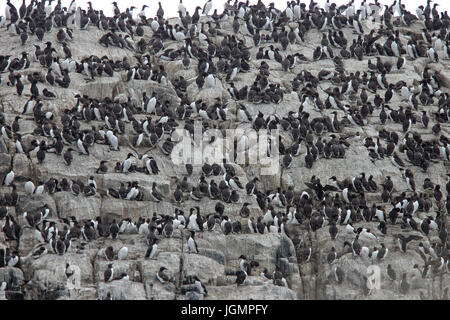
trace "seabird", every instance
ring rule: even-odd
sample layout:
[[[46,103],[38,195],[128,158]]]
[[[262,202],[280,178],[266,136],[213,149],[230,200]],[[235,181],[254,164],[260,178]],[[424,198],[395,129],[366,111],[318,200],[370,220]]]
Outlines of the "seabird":
[[[399,234],[396,236],[398,240],[398,244],[401,252],[405,253],[407,249],[407,243],[413,240],[420,240],[421,238],[420,236],[414,235],[410,235],[407,237],[403,236],[402,234]]]
[[[112,264],[108,264],[108,266],[104,273],[104,280],[105,282],[109,282],[113,280],[114,278],[114,269]]]
[[[170,278],[165,271],[168,270],[166,267],[162,266],[159,270],[156,275],[156,277],[160,282],[164,284],[165,283],[170,281]]]
[[[128,252],[128,248],[126,247],[122,247],[118,252],[118,260],[125,260],[127,258]]]
[[[338,284],[342,284],[345,276],[345,272],[344,271],[341,267],[337,266],[334,269],[334,273],[335,279]]]
[[[197,244],[195,240],[195,232],[193,231],[191,231],[191,233],[188,239],[188,242],[187,242],[189,250],[189,253],[198,253],[198,248]]]
[[[247,273],[245,271],[239,270],[237,271],[236,272],[236,276],[237,276],[236,280],[236,284],[238,285],[242,285],[246,279],[247,277]]]
[[[109,246],[103,250],[103,254],[105,258],[109,261],[112,261],[114,258],[114,251],[112,246]]]
[[[112,223],[109,228],[110,236],[111,234],[112,239],[116,239],[119,232],[119,225],[117,224],[115,218],[112,222]]]
[[[149,244],[148,248],[145,255],[145,258],[153,259],[157,251],[157,249],[158,239],[152,239],[152,240]]]
[[[387,274],[390,279],[392,280],[390,281],[395,281],[396,279],[396,273],[394,269],[392,268],[391,264],[388,264],[387,269]]]
[[[203,7],[202,15],[203,14],[208,15],[212,7],[212,0],[207,0],[207,1]]]
[[[328,264],[333,264],[337,258],[337,254],[334,247],[331,248],[331,252],[329,252],[327,256],[327,260]]]
[[[14,176],[15,176],[14,172],[11,168],[9,172],[8,172],[4,178],[3,183],[4,186],[10,186],[14,180]]]

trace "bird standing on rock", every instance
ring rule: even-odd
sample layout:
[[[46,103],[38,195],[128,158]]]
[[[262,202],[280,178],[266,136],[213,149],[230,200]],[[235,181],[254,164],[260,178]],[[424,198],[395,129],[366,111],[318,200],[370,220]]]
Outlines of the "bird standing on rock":
[[[72,1],[66,9],[57,1],[23,1],[19,9],[6,0],[5,17],[0,17],[0,42],[6,45],[0,56],[0,93],[3,102],[0,117],[0,157],[3,161],[0,213],[6,248],[0,248],[0,267],[22,267],[23,258],[15,251],[29,231],[37,246],[29,250],[32,260],[46,259],[45,254],[76,256],[97,247],[97,259],[108,261],[103,281],[129,280],[129,276],[114,269],[111,262],[142,256],[151,264],[159,260],[155,280],[170,289],[170,269],[159,250],[166,251],[167,243],[181,236],[190,254],[200,254],[197,241],[209,240],[212,247],[223,232],[229,242],[241,234],[262,240],[286,235],[292,240],[299,263],[315,265],[321,258],[316,236],[322,235],[333,242],[326,251],[326,261],[330,266],[329,280],[341,286],[352,280],[352,271],[340,263],[349,257],[356,265],[369,261],[380,266],[395,254],[411,258],[411,265],[390,263],[384,271],[402,295],[411,295],[418,285],[410,276],[411,271],[437,275],[448,270],[446,217],[450,209],[449,185],[443,173],[450,158],[448,124],[450,120],[449,97],[444,70],[449,57],[448,14],[430,1],[411,12],[399,1],[381,6],[377,1],[356,6],[352,0],[346,5],[290,2],[280,11],[274,3],[225,1],[222,13],[208,0],[190,12],[180,0],[176,20],[167,16],[161,0],[152,13],[146,4],[137,13],[134,6],[122,9],[113,1],[112,17],[89,2],[84,9]],[[252,279],[251,271],[261,263],[247,258],[259,256],[244,245],[237,270],[229,273],[239,287]],[[292,287],[288,270],[270,262],[257,271],[262,278],[280,286]],[[194,273],[187,277],[187,298],[200,298],[208,292]],[[284,183],[269,178],[264,161],[252,162],[255,149],[261,149],[271,169],[281,168]],[[414,240],[424,241],[417,246],[425,266],[413,256]],[[234,142],[211,155],[204,152],[225,142]],[[136,242],[147,242],[146,252],[136,252]],[[299,237],[304,228],[312,230],[312,238]],[[233,129],[237,139],[222,136],[226,130]],[[66,277],[73,278],[72,265],[66,263]],[[101,217],[89,217],[101,203]],[[0,289],[14,290],[6,278]],[[323,168],[335,168],[336,173],[324,175]],[[181,166],[175,165],[175,155],[183,159]],[[96,41],[102,46],[89,50]],[[140,207],[137,221],[132,219]]]

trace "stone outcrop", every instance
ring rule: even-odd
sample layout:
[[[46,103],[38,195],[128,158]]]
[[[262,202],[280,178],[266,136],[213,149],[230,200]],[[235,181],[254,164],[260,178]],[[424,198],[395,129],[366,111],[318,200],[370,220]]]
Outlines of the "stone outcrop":
[[[245,190],[239,190],[239,203],[225,203],[224,215],[242,224],[242,231],[226,235],[221,231],[219,218],[214,231],[197,232],[195,237],[199,250],[198,254],[190,253],[187,246],[188,230],[175,230],[172,238],[159,235],[157,254],[151,259],[144,257],[148,247],[147,236],[133,231],[120,233],[115,240],[97,235],[95,239],[88,241],[81,236],[72,239],[70,250],[62,255],[53,253],[50,242],[40,243],[35,230],[24,220],[23,213],[39,211],[46,204],[51,211],[46,220],[55,222],[59,232],[69,228],[72,217],[81,223],[101,217],[107,224],[129,218],[134,222],[141,218],[173,216],[175,208],[182,209],[187,219],[190,208],[198,206],[203,216],[214,214],[217,202],[205,194],[201,201],[194,201],[185,192],[183,204],[176,204],[173,194],[186,172],[185,165],[175,165],[160,149],[168,134],[151,151],[147,135],[139,149],[130,147],[137,135],[130,120],[125,122],[125,133],[118,135],[120,150],[114,151],[106,144],[96,143],[89,148],[89,155],[79,155],[75,141],[63,149],[74,148],[72,165],[67,166],[60,155],[48,151],[40,164],[34,151],[22,155],[16,151],[15,138],[0,137],[0,177],[5,177],[12,167],[19,198],[16,205],[2,205],[22,228],[18,239],[7,239],[4,232],[0,233],[0,246],[18,254],[21,260],[16,267],[0,267],[0,283],[7,282],[7,290],[21,292],[25,299],[278,299],[395,299],[444,298],[450,286],[449,256],[441,249],[440,256],[446,265],[439,270],[435,257],[425,262],[419,251],[420,242],[426,247],[442,246],[437,230],[431,230],[428,236],[400,225],[400,217],[396,224],[389,223],[386,235],[380,232],[377,217],[370,222],[355,218],[352,226],[371,229],[377,240],[360,239],[360,243],[372,251],[382,243],[390,250],[382,262],[370,257],[354,256],[344,242],[355,240],[355,234],[346,232],[346,225],[337,223],[338,236],[331,241],[327,220],[316,232],[311,230],[309,218],[300,225],[284,223],[284,233],[250,233],[247,217],[239,215],[243,203],[249,202],[250,216],[256,220],[267,212],[260,208],[255,195],[246,195],[245,184],[258,176],[257,189],[268,194],[292,187],[297,200],[305,190],[313,197],[313,213],[323,214],[323,204],[308,185],[313,177],[320,179],[323,185],[332,185],[331,176],[344,180],[364,173],[378,184],[378,191],[364,193],[368,208],[374,204],[388,214],[393,207],[395,195],[412,195],[402,171],[388,158],[373,160],[363,142],[369,136],[375,141],[381,130],[397,132],[401,141],[405,135],[401,124],[389,120],[382,125],[379,118],[380,107],[366,117],[364,126],[355,126],[345,119],[341,132],[313,133],[313,141],[330,138],[333,134],[349,143],[343,158],[327,158],[320,155],[311,168],[305,167],[306,142],[300,144],[299,156],[293,156],[290,168],[284,168],[280,157],[279,168],[273,175],[261,175],[261,165],[232,164]],[[241,29],[237,36],[250,51],[250,71],[238,73],[232,83],[239,89],[254,82],[262,61],[269,65],[268,83],[279,85],[285,95],[280,103],[255,104],[245,100],[235,101],[228,90],[230,86],[224,73],[217,73],[215,87],[199,89],[196,83],[198,59],[190,58],[190,68],[185,69],[180,59],[168,62],[148,48],[153,67],[163,66],[168,80],[167,85],[154,80],[126,80],[128,70],[115,71],[113,76],[97,76],[93,81],[80,72],[70,72],[71,83],[68,89],[38,82],[39,92],[46,88],[57,94],[55,99],[41,97],[42,111],[53,113],[53,119],[47,122],[62,130],[61,120],[65,111],[75,107],[78,95],[102,101],[107,97],[122,104],[131,103],[141,107],[144,91],[149,98],[154,93],[162,106],[167,100],[171,113],[183,103],[178,90],[172,83],[181,77],[187,81],[186,98],[189,103],[200,100],[210,107],[219,99],[228,108],[227,121],[205,121],[211,128],[251,130],[253,124],[240,122],[237,117],[238,107],[243,104],[254,120],[260,111],[266,118],[276,114],[280,119],[298,111],[303,102],[305,80],[297,91],[293,90],[292,83],[296,76],[307,70],[316,78],[321,70],[335,71],[333,59],[313,59],[313,51],[319,44],[323,33],[314,27],[304,34],[304,41],[289,45],[282,55],[304,54],[308,61],[298,60],[296,66],[287,72],[274,60],[257,60],[258,47],[278,44],[267,42],[255,47],[252,36],[242,30],[245,23],[241,22]],[[19,97],[14,86],[7,86],[8,72],[1,73],[0,102],[4,125],[9,125],[21,114],[20,131],[22,145],[30,148],[33,139],[53,144],[54,138],[34,133],[37,125],[32,113],[21,115],[25,105],[30,98],[30,84],[26,77],[38,71],[44,78],[48,70],[33,59],[34,45],[50,41],[58,56],[65,57],[56,35],[60,27],[45,33],[44,41],[38,42],[35,35],[24,45],[4,27],[0,29],[0,47],[13,58],[19,58],[24,50],[31,61],[29,68],[14,72],[24,76],[24,94]],[[426,171],[406,161],[399,149],[400,141],[395,150],[414,174],[417,194],[426,193],[433,202],[429,211],[418,210],[412,218],[418,223],[428,215],[435,219],[439,210],[444,228],[448,223],[445,188],[449,178],[449,162],[442,155],[430,162]],[[121,62],[125,56],[133,67],[137,63],[136,52],[114,46],[103,47],[98,41],[106,32],[90,25],[86,31],[73,26],[73,39],[68,42],[73,60],[78,63],[91,55]],[[418,93],[419,87],[412,84],[422,80],[423,66],[440,73],[442,79],[441,92],[449,93],[449,61],[444,59],[444,50],[439,50],[440,62],[431,64],[428,57],[408,58],[404,68],[396,70],[397,57],[381,56],[382,60],[393,65],[392,71],[386,74],[386,81],[393,84],[403,81]],[[36,186],[53,179],[86,182],[93,175],[97,185],[96,194],[88,197],[68,190],[32,195],[26,193],[24,185],[30,178]],[[441,124],[439,136],[431,131],[439,108],[436,96],[433,103],[427,106],[420,104],[413,112],[417,120],[410,132],[417,132],[423,141],[437,141],[441,135],[448,138],[450,131],[448,121]],[[144,152],[155,159],[160,171],[157,175],[141,172],[120,173],[114,170],[116,163],[122,163],[131,151],[133,166],[146,167],[137,153]],[[113,198],[108,191],[135,181],[139,184],[141,202]],[[368,72],[368,59],[375,63],[375,55],[367,55],[360,61],[354,58],[342,60],[345,75]],[[235,284],[241,254],[257,263],[242,285]],[[321,117],[333,117],[333,110],[342,121],[349,113],[343,109],[321,109],[312,106],[307,110],[310,120]],[[211,40],[219,48],[225,36],[234,35],[231,16],[220,23],[220,34]],[[186,280],[196,275],[208,291],[206,295],[183,291]],[[313,90],[324,104],[329,96],[325,89],[342,86],[322,79]],[[78,113],[79,130],[106,128],[104,119],[87,121]],[[409,242],[407,253],[399,252],[396,234],[415,235],[421,239]],[[391,176],[394,187],[390,201],[386,203],[381,200],[382,184],[387,176]],[[432,190],[424,190],[423,183],[426,178],[439,185],[444,196],[441,201],[435,201]],[[360,109],[359,94],[343,95],[341,104]],[[133,38],[135,46],[141,38],[149,44],[155,33],[149,25],[143,25],[144,35]],[[399,91],[395,91],[389,106],[395,110],[407,105]],[[265,269],[270,274],[280,271],[287,286],[261,277]],[[369,291],[370,265],[380,277],[380,287]],[[194,167],[189,179],[191,187],[197,185],[202,172],[201,165]],[[280,130],[281,141],[288,148],[295,142],[291,132]],[[150,115],[155,123],[161,116],[137,111],[134,117],[140,124]],[[155,278],[161,267],[165,267],[170,280],[164,284]],[[341,29],[349,44],[357,37],[350,26]],[[151,193],[154,182],[165,199],[154,203]],[[114,280],[105,283],[104,273],[110,263],[114,266]],[[163,40],[164,49],[180,49],[183,42]],[[431,120],[427,129],[419,122],[422,110],[426,110]],[[333,246],[339,257],[332,265],[327,263],[327,256]],[[400,289],[403,272],[407,277],[410,288],[406,294]],[[108,173],[95,173],[101,160],[107,160]],[[128,248],[127,258],[119,261],[116,253],[124,246]],[[342,283],[336,281],[335,270],[337,266],[345,271]],[[113,246],[114,260],[106,260],[103,250]],[[391,281],[386,272],[388,264],[396,271],[397,279]],[[419,35],[423,22],[415,21],[409,28]],[[365,32],[380,26],[367,21],[362,23]],[[32,256],[42,246],[49,252],[38,258]],[[415,264],[422,270],[427,265],[430,270],[424,278],[418,273]],[[2,196],[12,193],[12,186],[1,186]],[[400,32],[400,39],[405,46],[411,36]],[[176,118],[177,128],[184,128],[188,121]],[[206,178],[208,183],[213,179],[218,183],[224,179],[221,175]],[[74,274],[67,276],[67,263],[76,269]],[[274,206],[282,216],[287,208]],[[311,248],[311,255],[305,260],[304,251]],[[195,113],[190,118],[201,121],[201,117]],[[7,223],[3,216],[0,222],[2,229]],[[384,34],[377,42],[384,43],[387,38]],[[212,18],[201,16],[201,24]],[[170,24],[178,24],[178,19],[169,19]],[[367,90],[371,103],[375,95]],[[385,90],[377,90],[383,98]],[[198,35],[192,40],[198,44]]]

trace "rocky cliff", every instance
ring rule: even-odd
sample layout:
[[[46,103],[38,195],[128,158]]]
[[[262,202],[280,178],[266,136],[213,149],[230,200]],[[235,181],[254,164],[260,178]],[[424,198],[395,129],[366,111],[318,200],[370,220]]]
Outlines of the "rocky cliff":
[[[47,299],[442,299],[446,298],[450,284],[447,227],[448,222],[449,100],[449,64],[445,44],[437,47],[439,29],[429,32],[433,37],[429,44],[422,36],[423,21],[410,21],[408,27],[402,19],[392,17],[391,29],[369,18],[360,20],[363,34],[359,34],[344,12],[333,10],[323,25],[325,14],[317,8],[301,8],[299,18],[280,11],[250,7],[241,19],[230,15],[201,16],[195,28],[191,22],[185,28],[178,19],[129,19],[127,12],[110,19],[93,12],[57,10],[45,14],[36,8],[31,18],[0,28],[1,65],[0,102],[1,109],[0,166],[2,204],[0,241],[2,248],[0,278],[6,298]],[[177,129],[191,130],[197,120],[204,128],[253,130],[278,125],[281,140],[271,142],[281,152],[274,175],[261,175],[261,163],[216,163],[217,175],[207,166],[174,164],[169,153],[178,141],[171,133]],[[194,233],[199,253],[191,253],[188,246],[190,209],[198,207],[201,216],[196,221],[215,223],[214,229]],[[242,284],[235,284],[243,254],[252,269]],[[263,233],[250,231],[248,220],[256,221],[264,216]],[[410,57],[407,44],[412,40],[426,51]],[[207,295],[195,288],[195,275],[207,289]],[[121,231],[113,240],[110,228],[116,221]],[[169,280],[163,283],[156,276],[162,266]],[[397,245],[403,235],[408,240],[406,253]],[[145,256],[157,239],[156,255],[150,259]],[[105,282],[105,271],[113,264],[114,277]],[[212,179],[219,186],[217,197],[210,193]],[[176,209],[184,211],[186,229],[181,224]],[[435,46],[439,62],[426,52]],[[430,119],[427,127],[421,121],[424,110]],[[153,173],[149,158],[154,160],[160,172]],[[338,29],[331,18],[339,16],[342,25]],[[397,57],[391,43],[396,42],[401,49]],[[178,185],[184,186],[180,199],[175,193]],[[231,230],[225,231],[226,216],[232,224]],[[332,247],[337,253],[333,262],[329,261]],[[398,69],[398,56],[404,57],[404,64]],[[245,191],[254,180],[255,192]],[[152,111],[150,98],[154,96],[157,102]],[[23,83],[23,93],[19,94],[17,82]],[[205,148],[212,140],[202,136]],[[98,169],[104,159],[107,172]],[[214,82],[210,88],[208,75],[212,73]],[[240,210],[248,202],[248,215]],[[37,38],[42,24],[43,40]],[[389,251],[382,256],[382,243]],[[168,225],[173,227],[173,233],[167,235]],[[331,237],[334,225],[338,236]],[[112,246],[112,257],[105,252]]]

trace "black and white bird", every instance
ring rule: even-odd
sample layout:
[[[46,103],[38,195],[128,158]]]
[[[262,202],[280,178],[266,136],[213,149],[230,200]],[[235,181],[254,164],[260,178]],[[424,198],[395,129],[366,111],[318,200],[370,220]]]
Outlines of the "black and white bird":
[[[411,241],[416,240],[420,240],[421,238],[420,236],[414,235],[410,235],[407,237],[401,234],[399,234],[395,237],[397,237],[398,244],[401,252],[405,253],[407,250],[407,244]]]
[[[397,279],[395,270],[393,269],[391,264],[388,264],[387,269],[387,274],[389,278],[391,281],[395,281]]]
[[[157,250],[158,245],[158,241],[157,239],[153,239],[151,243],[149,243],[149,245],[145,255],[145,258],[152,259],[155,257]]]
[[[203,283],[202,283],[198,277],[199,276],[194,276],[194,285],[195,287],[197,292],[202,295],[207,295],[208,293],[208,292],[206,288]]]
[[[195,240],[195,233],[196,232],[192,231],[191,232],[187,242],[189,251],[189,253],[198,253],[198,248],[197,244]]]
[[[116,239],[119,233],[119,226],[116,221],[115,219],[114,219],[111,224],[109,228],[109,232],[111,236],[112,239]]]
[[[118,260],[125,260],[127,258],[128,254],[128,248],[126,247],[122,247],[118,252]]]
[[[237,271],[236,272],[236,284],[238,285],[242,285],[245,281],[247,277],[247,273],[245,271],[239,270]]]
[[[166,283],[170,281],[170,276],[167,274],[168,270],[166,267],[162,266],[159,270],[156,275],[156,277],[162,284]]]
[[[6,175],[4,178],[3,183],[4,186],[9,186],[13,183],[15,174],[13,170],[11,169]]]
[[[339,266],[336,266],[334,269],[334,273],[335,279],[338,284],[342,284],[344,280],[345,274],[344,270]]]
[[[327,256],[327,260],[328,264],[333,264],[337,258],[337,254],[334,247],[332,247],[330,252],[329,252]]]
[[[114,269],[112,264],[108,264],[107,268],[104,272],[104,281],[107,282],[111,282],[114,278]]]
[[[379,249],[374,250],[371,255],[372,259],[379,261],[383,260],[387,255],[389,250],[385,246],[382,242],[381,244],[381,248]]]
[[[202,13],[206,15],[208,15],[210,11],[212,8],[212,0],[207,0],[207,1],[203,7],[203,9]]]

